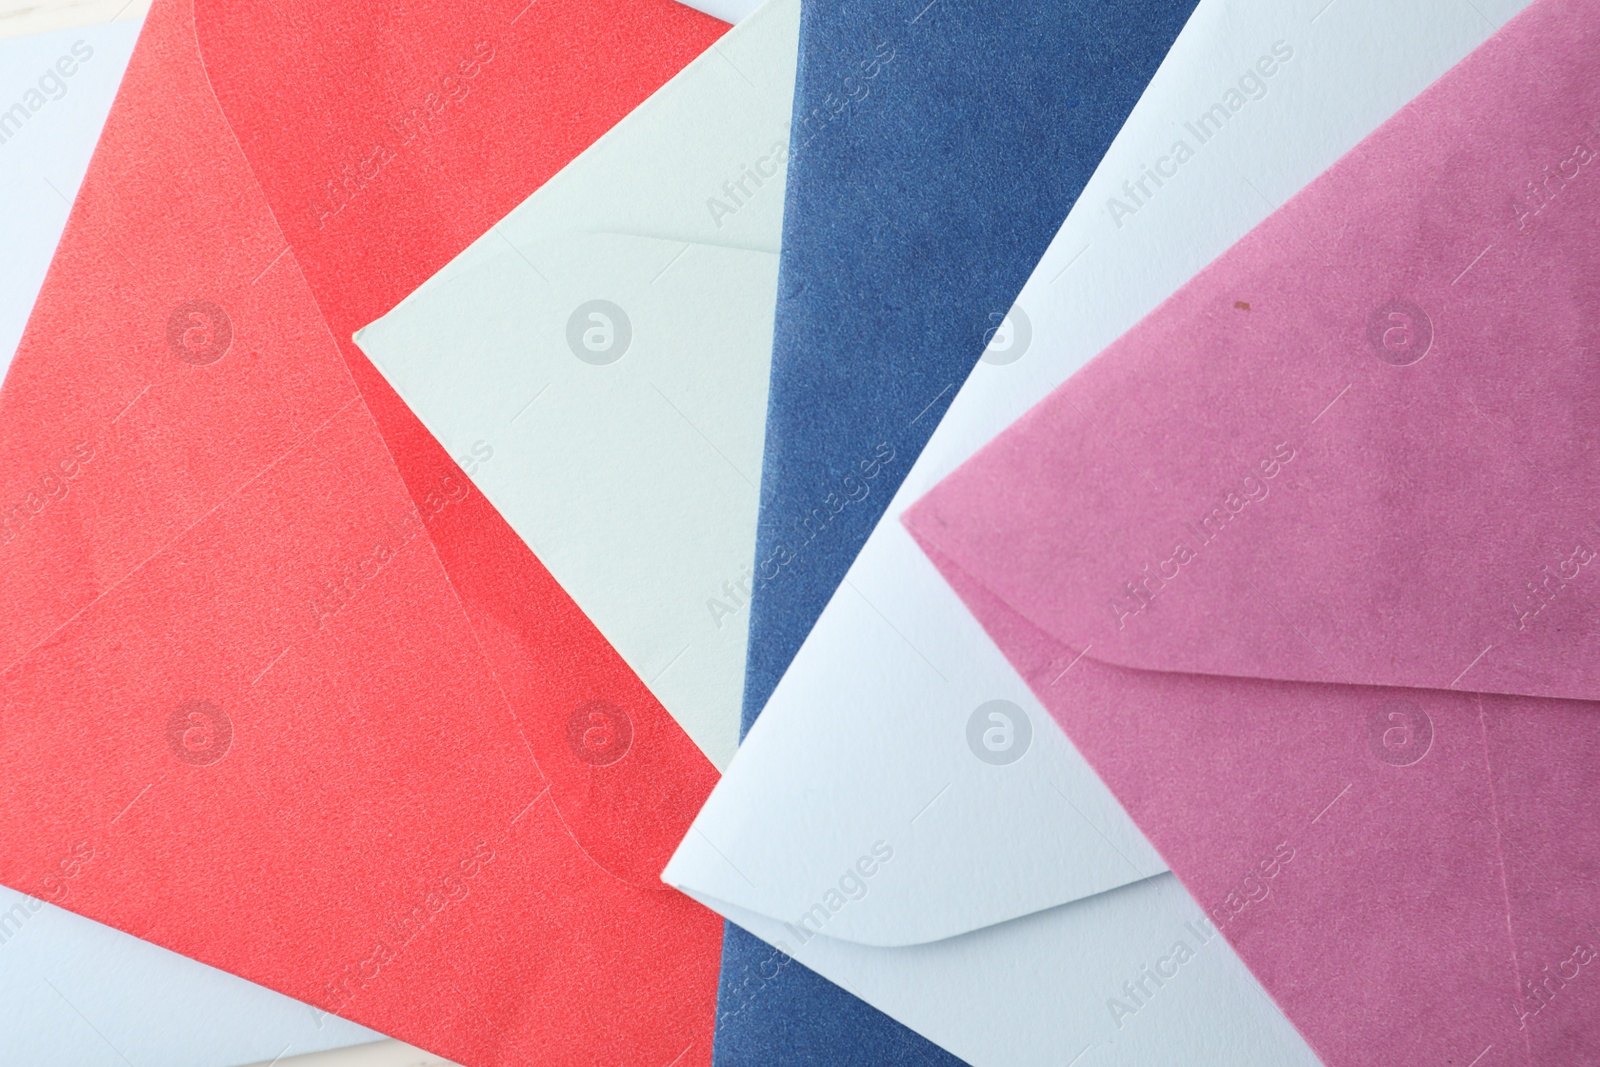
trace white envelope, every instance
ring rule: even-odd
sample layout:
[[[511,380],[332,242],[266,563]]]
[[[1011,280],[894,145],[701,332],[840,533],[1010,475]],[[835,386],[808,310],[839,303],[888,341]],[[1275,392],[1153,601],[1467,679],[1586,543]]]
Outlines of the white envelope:
[[[361,348],[713,763],[725,767],[737,745],[775,304],[788,134],[798,42],[799,0],[774,0],[739,25],[387,315],[355,335]]]
[[[1302,1064],[1317,1062],[1087,766],[899,524],[903,510],[1525,6],[1522,0],[1203,0],[769,702],[662,877],[977,1067]]]
[[[399,1041],[385,1040],[349,1048],[313,1053],[301,1056],[288,1056],[248,1067],[459,1067],[452,1062]]]
[[[760,7],[760,0],[686,0],[688,5],[731,24],[735,24],[747,17]]]
[[[176,1067],[229,1067],[249,1061],[375,1041],[378,1034],[6,887],[0,889],[0,1062],[38,1067],[125,1067],[128,1062]],[[0,376],[11,361],[140,30],[137,22],[120,22],[0,41],[0,261]]]

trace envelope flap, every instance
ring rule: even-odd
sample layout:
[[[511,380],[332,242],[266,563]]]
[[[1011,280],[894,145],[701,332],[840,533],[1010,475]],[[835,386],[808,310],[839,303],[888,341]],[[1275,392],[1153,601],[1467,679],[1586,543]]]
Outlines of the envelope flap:
[[[707,756],[724,767],[737,747],[739,694],[745,645],[741,613],[749,594],[777,274],[776,254],[614,233],[573,233],[510,245],[498,239],[430,282],[426,290],[356,336],[359,344],[451,454],[464,457],[467,474]]]
[[[750,482],[758,477],[777,265],[776,253],[634,234],[601,232],[565,234],[509,245],[481,247],[430,282],[426,292],[359,332],[356,341],[453,454],[480,457],[468,473],[493,499],[498,479],[512,474],[482,455],[486,447],[520,434],[558,432],[556,424],[582,418],[596,434],[628,427],[629,412],[607,406],[634,404],[641,389],[656,395],[658,403],[679,407],[697,440],[694,457],[666,456],[658,461],[704,466],[703,450],[735,481]],[[594,502],[648,487],[651,473],[636,466],[609,467],[600,457],[579,455],[580,441],[550,439],[529,447],[566,455],[590,483],[587,499]],[[552,514],[535,517],[548,532],[596,523],[592,515]]]
[[[924,538],[1061,643],[1116,664],[1157,670],[1600,698],[1600,663],[1587,653],[1600,634],[1599,456],[1592,433],[1600,408],[1593,368],[1600,304],[1591,280],[1600,264],[1600,81],[1594,77],[1597,4],[1573,0],[1534,7],[1424,93],[918,504],[905,520]]]
[[[441,268],[689,62],[727,27],[667,0],[498,4],[470,18],[449,7],[422,7],[397,20],[383,4],[348,4],[332,15],[306,3],[217,5],[200,0],[195,20],[211,86],[309,281],[363,397],[374,413],[430,534],[541,767],[549,766],[556,806],[585,852],[615,878],[648,888],[710,781],[712,769],[587,618],[457,468],[471,461],[470,450],[453,461],[349,340],[352,333]]]
[[[907,642],[890,640],[889,623],[849,582],[835,596],[828,611],[851,624],[815,630],[662,876],[668,883],[787,923],[798,942],[817,935],[883,947],[939,940],[1102,892],[1166,869],[1017,675],[998,662],[974,685],[960,677],[945,679]],[[970,616],[962,639],[1000,660]],[[1000,676],[1010,679],[1000,690],[987,688]]]
[[[725,766],[737,743],[737,709],[745,648],[741,611],[748,597],[770,357],[787,138],[799,4],[782,0],[767,5],[664,86],[384,317],[358,332],[358,344],[493,504],[711,761]]]

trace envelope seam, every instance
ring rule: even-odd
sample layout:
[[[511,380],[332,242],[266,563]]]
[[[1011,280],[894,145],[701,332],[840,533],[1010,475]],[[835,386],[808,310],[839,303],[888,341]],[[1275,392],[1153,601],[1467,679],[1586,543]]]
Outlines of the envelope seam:
[[[550,792],[554,780],[540,766],[522,723],[484,647],[479,630],[454,580],[445,566],[431,532],[424,522],[423,530],[439,574],[443,577],[473,637],[474,644],[500,694],[504,708],[516,730],[530,764],[545,784],[545,792]],[[198,27],[198,16],[194,0],[189,0],[190,29],[196,54],[205,77],[207,90],[244,167],[256,189],[261,195],[268,215],[285,241],[285,247],[305,280],[305,271],[299,267],[298,256],[288,231],[284,228],[257,172],[216,92]],[[319,321],[333,343],[339,366],[355,395],[339,414],[355,403],[361,404],[369,420],[375,420],[351,369],[315,289],[305,281],[306,293],[316,308]],[[648,889],[627,881],[601,864],[586,850],[573,832],[552,795],[552,802],[563,829],[588,860],[618,882],[636,889]],[[419,503],[400,470],[388,438],[380,431],[377,435],[389,459],[389,468],[414,509]]]
[[[286,459],[303,447],[356,404],[363,401],[358,389],[355,396],[336,411],[314,430],[308,432],[298,441],[222,498],[191,523],[160,544],[149,555],[90,600],[0,671],[3,675],[27,660],[42,647],[64,631],[95,606],[130,581],[153,561],[271,472]]]
[[[1482,693],[1473,693],[1477,706],[1480,731],[1480,744],[1489,796],[1490,812],[1495,834],[1495,858],[1498,866],[1513,980],[1513,1008],[1521,994],[1522,978],[1519,954],[1513,921],[1508,875],[1498,797],[1491,760],[1487,728],[1487,711]],[[1529,1034],[1525,1026],[1520,1028],[1524,1049],[1524,1062],[1533,1064],[1532,1048]]]

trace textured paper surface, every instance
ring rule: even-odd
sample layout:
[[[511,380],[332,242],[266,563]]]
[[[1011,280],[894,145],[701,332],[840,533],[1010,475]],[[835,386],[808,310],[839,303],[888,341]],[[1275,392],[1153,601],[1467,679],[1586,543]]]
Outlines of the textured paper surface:
[[[916,0],[864,6],[823,0],[805,5],[784,229],[743,714],[748,729],[915,457],[1194,6],[1193,0],[1080,0],[974,8]],[[807,1007],[832,997],[816,987],[770,1024],[752,1013],[722,1031],[721,1055],[761,1059],[773,1053],[773,1035],[825,1016]],[[858,1062],[875,1043],[851,1040],[855,1031],[884,1025],[883,1018],[862,1008],[851,1023],[810,1035],[839,1063]],[[731,930],[725,965],[740,986],[763,965],[766,947]]]
[[[0,890],[0,1023],[11,1059],[29,1064],[80,1067],[121,1064],[121,1055],[182,1067],[224,1067],[290,1050],[306,1051],[373,1040],[378,1035],[12,890]],[[0,376],[20,338],[138,34],[138,22],[121,22],[0,42],[0,99],[25,109],[0,112],[0,198],[7,206],[0,222]]]
[[[713,763],[724,767],[737,747],[767,389],[799,11],[798,0],[780,0],[744,22],[389,314],[357,334],[357,342],[451,454],[472,457],[466,472]]]
[[[462,1063],[708,1060],[719,930],[699,909],[654,884],[654,874],[715,772],[344,338],[444,264],[716,37],[722,25],[670,3],[510,5],[484,13],[425,6],[394,22],[383,8],[175,3],[156,5],[142,37],[0,401],[0,596],[10,609],[0,630],[6,744],[0,750],[0,878],[12,886]]]
[[[1151,903],[1132,887],[1081,901],[1066,892],[1073,863],[1114,839],[1145,875],[1162,867],[1147,844],[1135,852],[1121,835],[1137,836],[1119,806],[902,528],[898,515],[928,489],[1232,244],[1494,31],[1478,9],[1502,20],[1520,5],[1466,5],[1450,0],[1399,6],[1371,0],[1292,4],[1230,2],[1202,3],[1016,303],[1031,324],[1031,345],[998,349],[975,368],[708,803],[699,825],[680,847],[667,874],[772,941],[787,942],[801,961],[979,1062],[1061,1064],[1084,1052],[1078,1065],[1241,1062],[1248,1048],[1271,1064],[1311,1055],[1282,1022],[1260,1026],[1226,997],[1263,1008],[1259,985],[1213,987],[1218,1000],[1187,1000],[1182,978],[1148,1001],[1128,999],[1121,985],[1161,959],[1141,959]],[[783,925],[798,920],[787,891],[796,884],[811,888],[801,911],[818,901],[865,846],[882,838],[897,850],[894,863],[826,924],[880,944],[893,923],[866,930],[869,913],[901,918],[881,905],[896,896],[918,920],[960,895],[973,932],[913,948],[879,948],[823,934],[800,946]],[[776,997],[793,972],[764,947],[736,983],[724,972],[723,1017],[788,1035]],[[1007,699],[1032,723],[1031,745],[1007,766],[983,764],[970,747],[969,724],[983,704]],[[1237,91],[1241,110],[1202,146],[1184,127]],[[1096,981],[1080,988],[1076,973],[1055,976],[1089,942]],[[1178,137],[1191,145],[1179,178],[1159,187],[1144,173],[1171,169]],[[1109,210],[1140,177],[1147,192],[1132,215]],[[1173,926],[1196,920],[1204,911],[1179,892]],[[1126,939],[1104,937],[1098,923],[1125,922]],[[1047,910],[1018,913],[1026,893],[1038,894]],[[1096,898],[1120,902],[1107,913],[1078,911]],[[1274,46],[1294,51],[1287,64],[1273,59]],[[1245,973],[1219,938],[1234,974]]]
[[[27,36],[0,42],[0,194],[8,208],[0,216],[0,240],[6,252],[0,259],[0,381],[12,358],[129,57],[140,26],[135,22]]]
[[[1541,0],[912,509],[906,520],[972,608],[1307,1038],[1329,1063],[1392,1063],[1396,1057],[1501,1064],[1581,1062],[1595,1051],[1594,993],[1581,978],[1596,958],[1594,871],[1600,846],[1584,813],[1597,784],[1595,705],[1549,697],[1596,695],[1584,649],[1592,642],[1593,462],[1584,444],[1598,398],[1590,379],[1599,194],[1585,180],[1600,157],[1600,11],[1591,0]],[[1304,858],[1264,896],[1252,859],[1283,847]]]
[[[805,7],[780,272],[745,710],[746,726],[755,717],[960,385],[1000,326],[1007,310],[1194,7],[1194,0],[1070,0],[983,11],[909,0],[874,9],[821,0]],[[987,57],[1003,53],[1012,60],[997,67]]]

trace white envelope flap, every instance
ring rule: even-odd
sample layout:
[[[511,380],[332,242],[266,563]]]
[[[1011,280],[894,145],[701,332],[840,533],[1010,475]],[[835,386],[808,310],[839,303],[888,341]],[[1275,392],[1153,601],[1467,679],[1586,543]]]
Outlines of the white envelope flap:
[[[795,713],[775,713],[770,703],[662,876],[669,885],[786,923],[797,943],[818,935],[875,946],[902,946],[940,940],[1160,874],[1166,867],[1104,789],[1053,721],[966,613],[948,612],[961,622],[944,637],[991,661],[983,672],[940,674],[937,645],[891,624],[853,582],[846,581],[827,610],[848,623],[813,632],[777,694]],[[924,581],[938,580],[923,557],[901,552],[898,560],[929,569]]]

